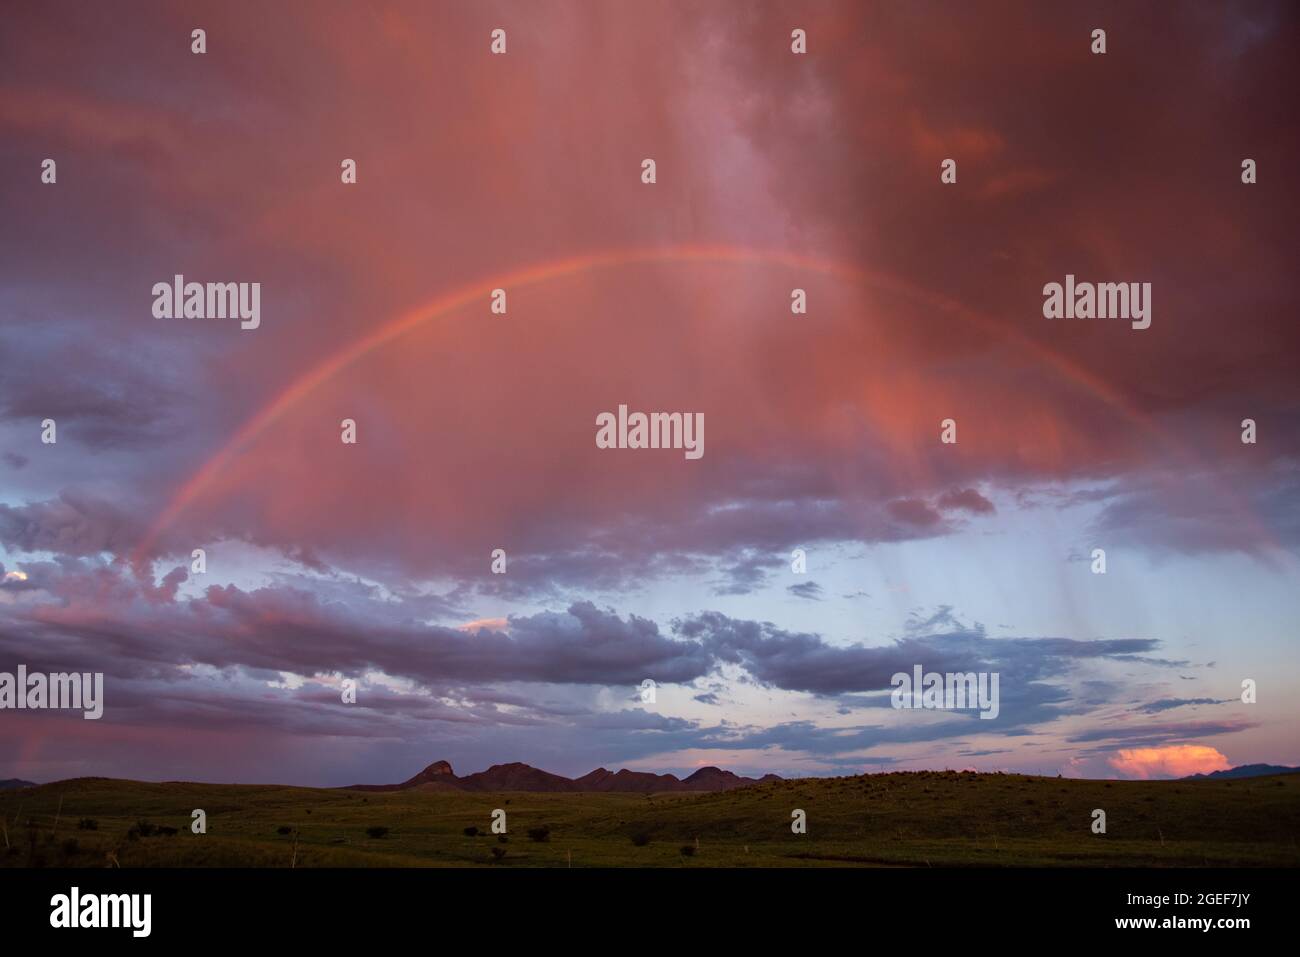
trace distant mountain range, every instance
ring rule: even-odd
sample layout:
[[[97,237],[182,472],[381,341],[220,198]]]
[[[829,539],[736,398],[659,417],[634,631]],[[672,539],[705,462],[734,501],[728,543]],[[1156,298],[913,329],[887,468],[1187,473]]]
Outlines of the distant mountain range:
[[[1300,768],[1262,764],[1251,764],[1223,770],[1215,771],[1208,774],[1197,774],[1189,776],[1183,780],[1209,779],[1231,779],[1300,772]]]
[[[759,783],[782,780],[778,775],[769,774],[757,779],[745,777],[712,766],[699,769],[682,780],[674,775],[632,771],[625,769],[613,773],[602,767],[574,780],[520,763],[495,765],[484,771],[458,778],[448,761],[438,761],[401,784],[349,786],[351,790],[375,791],[428,790],[454,790],[474,792],[521,791],[544,792],[625,792],[638,793],[726,791]]]
[[[614,792],[641,793],[726,791],[761,783],[784,780],[778,775],[768,774],[760,778],[749,778],[712,766],[701,768],[682,780],[674,775],[632,771],[624,769],[614,773],[602,767],[575,779],[553,774],[519,762],[495,765],[484,771],[461,777],[457,776],[447,761],[437,761],[406,781],[396,784],[371,785],[357,784],[344,789],[383,792],[409,790],[451,790],[471,792],[490,792],[509,791],[571,793],[578,792]],[[1300,768],[1265,764],[1250,764],[1204,774],[1191,775],[1181,780],[1237,779],[1279,774],[1300,773]],[[15,778],[0,780],[0,791],[40,786],[33,782]]]

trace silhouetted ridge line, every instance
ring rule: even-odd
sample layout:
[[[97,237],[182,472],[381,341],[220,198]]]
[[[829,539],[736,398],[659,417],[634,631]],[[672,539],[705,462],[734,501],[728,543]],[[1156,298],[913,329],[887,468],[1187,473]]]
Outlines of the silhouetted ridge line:
[[[713,766],[700,768],[683,780],[671,774],[659,774],[622,769],[614,773],[601,767],[575,779],[550,773],[519,762],[494,765],[486,770],[462,777],[457,777],[448,761],[437,761],[401,784],[371,785],[352,785],[348,789],[369,791],[434,790],[454,790],[474,792],[501,791],[563,792],[626,792],[635,793],[724,791],[764,782],[782,780],[778,775],[769,774],[757,779],[745,777]]]

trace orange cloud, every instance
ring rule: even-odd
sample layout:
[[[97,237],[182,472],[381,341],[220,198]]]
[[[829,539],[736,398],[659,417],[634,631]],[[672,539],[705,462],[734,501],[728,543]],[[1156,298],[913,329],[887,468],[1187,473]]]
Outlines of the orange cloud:
[[[1144,779],[1163,777],[1180,777],[1226,769],[1231,766],[1225,756],[1215,748],[1203,745],[1189,745],[1185,744],[1149,748],[1121,749],[1108,763],[1126,776]]]

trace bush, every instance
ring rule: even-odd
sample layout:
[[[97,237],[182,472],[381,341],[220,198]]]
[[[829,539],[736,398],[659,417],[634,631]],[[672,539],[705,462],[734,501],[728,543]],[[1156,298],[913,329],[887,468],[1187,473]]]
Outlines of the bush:
[[[644,832],[639,832],[631,835],[631,841],[635,846],[640,847],[646,846],[651,842],[651,838],[649,834]]]
[[[380,839],[386,836],[389,832],[389,828],[381,826],[374,826],[366,828],[366,833],[370,838]]]
[[[98,829],[97,819],[83,818],[78,823],[78,829],[83,830],[89,830],[93,831]]]
[[[74,838],[69,838],[63,842],[62,847],[63,854],[69,856],[77,854],[80,848],[78,840]]]
[[[277,834],[282,835],[288,835],[292,833],[292,828],[288,826],[281,826],[277,828]]]
[[[478,836],[479,832],[478,828],[475,826],[470,826],[463,829],[463,834],[468,837],[474,837]]]
[[[532,828],[527,831],[529,838],[535,842],[545,842],[549,841],[550,831],[549,827],[543,825],[542,827]]]
[[[692,845],[683,845],[680,849],[680,854],[685,857],[692,857],[695,853],[695,847]]]
[[[506,849],[499,846],[491,847],[491,852],[494,862],[498,862],[504,859],[507,853]]]
[[[503,834],[497,836],[499,843],[503,844],[508,843],[509,839],[507,835]]]

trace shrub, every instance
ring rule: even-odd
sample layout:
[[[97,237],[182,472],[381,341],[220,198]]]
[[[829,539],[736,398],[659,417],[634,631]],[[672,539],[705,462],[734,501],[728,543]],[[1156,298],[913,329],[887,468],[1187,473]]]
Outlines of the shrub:
[[[386,836],[389,832],[389,828],[382,826],[374,826],[366,828],[366,833],[370,838],[380,839]]]
[[[631,841],[635,846],[640,847],[646,846],[651,842],[651,838],[649,834],[645,832],[638,832],[631,835]]]
[[[535,842],[549,842],[550,830],[548,826],[541,826],[543,827],[532,828],[527,831],[529,838]]]
[[[692,845],[683,845],[680,849],[680,854],[685,857],[690,857],[695,855],[695,847]]]
[[[507,853],[506,849],[499,846],[491,847],[491,852],[494,862],[498,862],[504,859]]]
[[[78,829],[83,830],[89,830],[93,831],[98,829],[97,819],[83,818],[78,823]]]
[[[73,838],[69,838],[63,842],[62,847],[63,854],[69,856],[79,853],[79,843],[77,839]]]
[[[503,844],[508,843],[509,839],[507,835],[503,834],[497,836],[499,843]]]
[[[288,835],[292,833],[292,828],[288,826],[281,826],[277,828],[277,834],[282,835]]]
[[[478,836],[479,832],[478,828],[475,826],[470,826],[463,829],[463,834],[468,837],[474,837]]]

